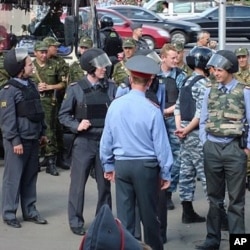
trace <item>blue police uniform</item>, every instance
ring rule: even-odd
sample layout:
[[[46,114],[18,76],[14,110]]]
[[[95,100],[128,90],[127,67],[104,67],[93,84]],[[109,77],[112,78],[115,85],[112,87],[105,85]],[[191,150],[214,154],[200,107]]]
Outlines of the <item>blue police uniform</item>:
[[[111,199],[110,182],[104,179],[103,172],[99,156],[99,143],[103,129],[104,127],[92,125],[87,131],[78,132],[77,129],[80,122],[83,118],[80,119],[76,117],[76,110],[85,106],[84,104],[87,100],[87,92],[84,92],[79,82],[77,83],[72,83],[67,89],[66,94],[59,112],[59,122],[63,125],[75,135],[75,139],[72,146],[71,178],[68,206],[69,223],[71,228],[81,228],[84,224],[83,212],[84,204],[84,196],[85,187],[92,165],[95,169],[98,192],[98,201],[96,211],[97,212],[103,204],[108,204],[111,208]],[[106,93],[110,100],[110,101],[114,98],[116,89],[114,83],[105,80],[92,86],[85,75],[83,79],[89,86],[88,92],[92,94],[94,100],[100,93]]]
[[[36,186],[38,170],[38,163],[39,141],[41,137],[45,135],[45,131],[46,127],[43,118],[44,116],[38,92],[33,82],[29,80],[22,80],[18,78],[13,78],[7,83],[13,82],[13,84],[6,85],[0,92],[0,123],[3,136],[3,142],[5,154],[2,194],[2,216],[4,221],[15,220],[18,207],[19,199],[20,197],[22,213],[24,218],[25,219],[33,218],[39,215],[35,205],[37,197],[36,190]],[[21,144],[23,145],[23,155],[14,154],[13,147]],[[29,105],[25,103],[24,93],[29,94]],[[37,120],[33,120],[37,114],[38,110],[40,110],[40,115],[38,115]],[[37,111],[30,106],[31,102],[34,106],[36,105]],[[28,118],[29,113],[33,116]],[[24,104],[22,107],[18,104]],[[42,224],[46,223],[45,219]],[[24,92],[20,90],[24,88]]]
[[[137,201],[144,230],[144,236],[145,242],[153,248],[159,250],[164,248],[160,236],[160,225],[157,216],[157,194],[159,194],[159,173],[162,179],[167,180],[171,180],[170,170],[173,160],[163,117],[159,107],[148,100],[143,92],[131,89],[128,94],[114,100],[109,108],[105,121],[105,125],[100,144],[100,155],[103,166],[105,172],[115,171],[116,181],[116,193],[117,215],[125,227],[134,235],[135,225],[135,201]]]
[[[186,78],[186,74],[181,70],[176,68],[172,68],[169,72],[161,72],[158,76],[160,80],[160,83],[163,84],[164,99],[163,100],[164,105],[164,109],[169,107],[170,106],[175,105],[178,96],[178,92],[182,85],[185,78]],[[176,129],[174,114],[175,113],[173,113],[166,116],[165,117],[165,121],[168,135],[172,152],[174,158],[174,162],[172,167],[171,170],[171,175],[172,179],[170,188],[169,188],[167,193],[175,192],[177,188],[177,185],[179,181],[180,163],[180,141],[178,137],[174,133]],[[173,97],[172,91],[171,89],[171,93],[166,89],[169,88],[165,85],[169,84],[169,79],[175,81],[176,93],[175,97]],[[174,100],[170,100],[170,96],[172,96],[172,98]]]

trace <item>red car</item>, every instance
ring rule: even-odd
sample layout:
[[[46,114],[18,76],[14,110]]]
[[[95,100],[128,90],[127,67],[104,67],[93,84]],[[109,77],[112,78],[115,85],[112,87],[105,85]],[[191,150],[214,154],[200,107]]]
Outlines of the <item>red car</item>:
[[[114,24],[113,28],[117,31],[122,38],[131,37],[132,37],[132,32],[131,27],[132,21],[127,18],[121,14],[117,12],[110,9],[97,9],[98,16],[99,20],[101,16],[108,16],[112,18],[114,23]],[[171,39],[170,34],[166,31],[160,28],[155,28],[157,27],[147,25],[143,25],[143,37],[147,42],[151,50],[152,49],[161,49],[162,47],[165,43],[169,43]],[[82,20],[83,25],[85,26],[84,29],[85,29],[89,19],[89,9],[88,7],[86,8],[80,8],[79,13],[79,15]]]

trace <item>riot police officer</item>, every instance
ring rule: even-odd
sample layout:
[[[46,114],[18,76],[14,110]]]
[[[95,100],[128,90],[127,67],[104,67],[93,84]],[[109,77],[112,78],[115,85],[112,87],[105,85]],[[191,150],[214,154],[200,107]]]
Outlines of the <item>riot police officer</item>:
[[[19,198],[21,201],[21,207],[24,220],[33,222],[39,224],[45,224],[48,222],[41,217],[35,206],[36,198],[36,187],[38,168],[38,162],[39,140],[41,144],[46,143],[45,131],[46,127],[44,121],[44,114],[38,91],[35,85],[29,78],[32,75],[33,67],[31,59],[28,55],[28,51],[22,48],[9,50],[4,59],[4,66],[11,78],[0,92],[0,98],[1,102],[0,109],[0,123],[2,131],[5,154],[3,182],[2,210],[2,216],[5,223],[10,226],[16,228],[22,227],[16,216]]]
[[[80,235],[85,234],[83,213],[85,193],[85,186],[92,166],[94,165],[98,190],[98,198],[96,214],[103,204],[108,204],[111,208],[111,194],[109,181],[104,179],[103,172],[99,156],[99,143],[102,133],[104,125],[104,121],[108,106],[115,96],[116,87],[114,83],[105,79],[106,69],[111,63],[106,53],[102,49],[93,48],[88,50],[81,56],[80,63],[83,70],[87,71],[87,75],[83,79],[68,86],[65,97],[59,112],[59,119],[60,123],[72,132],[75,136],[72,147],[71,178],[68,206],[69,224],[73,233]]]

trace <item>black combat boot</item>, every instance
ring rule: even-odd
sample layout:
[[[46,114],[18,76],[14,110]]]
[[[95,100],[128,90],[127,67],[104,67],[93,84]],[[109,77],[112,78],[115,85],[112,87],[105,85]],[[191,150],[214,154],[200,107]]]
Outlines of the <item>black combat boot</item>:
[[[172,199],[172,192],[168,192],[167,190],[166,194],[167,202],[167,209],[170,210],[174,210],[175,207],[173,202]]]
[[[46,173],[48,173],[54,176],[58,176],[59,174],[59,173],[56,166],[56,156],[49,156],[48,159],[48,164],[46,169]]]
[[[202,217],[200,216],[194,211],[193,206],[191,201],[183,201],[182,203],[183,207],[182,222],[182,223],[186,224],[191,223],[197,223],[204,222],[206,221],[205,217]]]

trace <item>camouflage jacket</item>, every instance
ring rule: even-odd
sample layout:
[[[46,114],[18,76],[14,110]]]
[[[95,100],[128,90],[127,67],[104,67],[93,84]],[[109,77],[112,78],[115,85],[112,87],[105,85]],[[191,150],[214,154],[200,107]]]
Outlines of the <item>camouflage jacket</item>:
[[[69,69],[68,82],[68,84],[79,81],[80,80],[88,73],[82,69],[80,65],[80,62],[79,61],[75,61],[70,65]]]
[[[8,80],[10,78],[8,74],[4,68],[3,64],[4,58],[3,54],[0,54],[0,90],[2,87]]]
[[[225,136],[236,137],[241,135],[243,126],[242,121],[244,117],[245,113],[245,106],[243,90],[245,85],[238,83],[235,88],[230,91],[230,93],[224,94],[222,92],[218,87],[218,84],[212,85],[210,91],[208,105],[209,115],[206,126],[206,131],[213,135],[218,136]]]
[[[65,83],[66,81],[65,77],[65,73],[61,71],[61,68],[60,68],[58,63],[54,63],[56,62],[52,59],[48,59],[45,66],[41,67],[37,62],[36,60],[33,61],[34,67],[35,68],[34,71],[32,78],[37,85],[40,82],[44,82],[48,84],[52,84]]]
[[[240,70],[234,74],[235,78],[240,82],[248,86],[250,86],[250,65],[248,68],[244,70]]]
[[[129,76],[129,72],[128,71],[125,67],[124,63],[127,61],[123,60],[121,61],[116,64],[115,64],[112,76],[112,78],[115,82],[118,86],[119,85],[124,82],[125,79]]]

